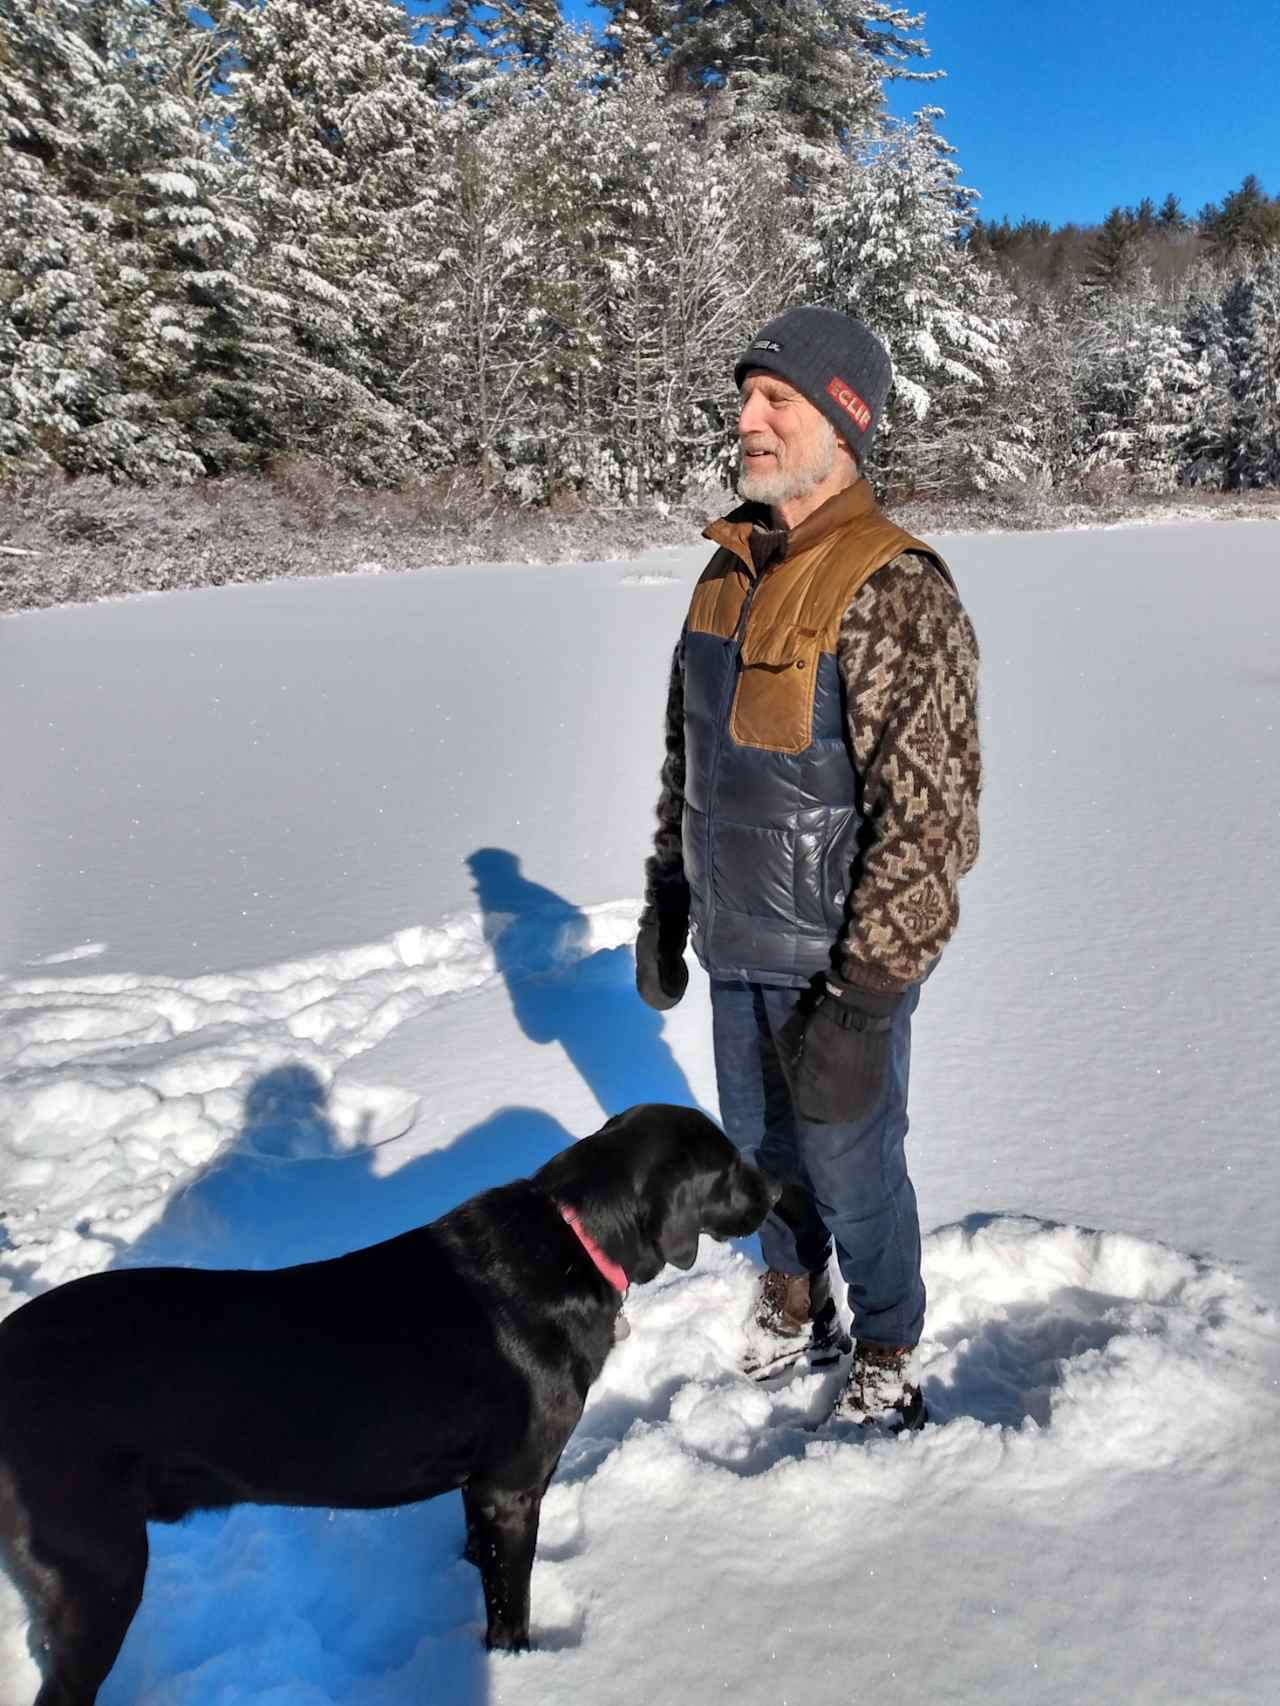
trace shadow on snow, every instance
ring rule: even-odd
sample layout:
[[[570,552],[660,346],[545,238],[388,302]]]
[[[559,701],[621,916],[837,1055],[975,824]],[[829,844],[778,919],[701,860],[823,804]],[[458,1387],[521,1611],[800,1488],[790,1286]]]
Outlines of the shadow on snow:
[[[153,1525],[148,1592],[101,1698],[102,1706],[129,1706],[160,1676],[182,1677],[172,1697],[187,1706],[259,1690],[281,1700],[343,1697],[393,1672],[406,1691],[478,1706],[488,1695],[480,1578],[461,1558],[464,1535],[460,1497],[448,1494],[423,1504],[380,1512],[326,1512],[250,1507],[197,1515],[177,1529]],[[266,1268],[318,1260],[382,1240],[438,1217],[472,1194],[534,1171],[577,1136],[542,1109],[505,1105],[450,1144],[379,1177],[370,1148],[342,1144],[328,1112],[328,1088],[307,1065],[289,1062],[259,1076],[246,1093],[242,1127],[233,1145],[170,1202],[162,1219],[115,1264]],[[536,1044],[559,1045],[608,1115],[640,1100],[694,1103],[687,1083],[662,1035],[662,1022],[635,995],[633,952],[623,947],[583,955],[590,922],[571,902],[524,877],[513,853],[486,847],[468,858],[489,939],[523,1033]],[[544,1645],[573,1644],[572,1633],[548,1628]],[[503,1090],[501,1063],[480,1062]],[[428,1321],[433,1299],[424,1294],[419,1303]]]

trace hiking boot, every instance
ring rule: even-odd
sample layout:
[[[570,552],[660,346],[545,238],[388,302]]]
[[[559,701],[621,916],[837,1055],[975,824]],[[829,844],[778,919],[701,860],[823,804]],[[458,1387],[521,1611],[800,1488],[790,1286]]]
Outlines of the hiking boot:
[[[840,1324],[826,1266],[794,1276],[770,1269],[762,1277],[754,1322],[754,1329],[745,1362],[749,1372],[806,1356],[811,1366],[818,1367],[832,1364],[851,1349],[851,1341]]]
[[[858,1340],[845,1384],[833,1412],[834,1419],[853,1423],[888,1434],[915,1431],[923,1426],[928,1414],[918,1382],[918,1364],[913,1347],[894,1347]]]

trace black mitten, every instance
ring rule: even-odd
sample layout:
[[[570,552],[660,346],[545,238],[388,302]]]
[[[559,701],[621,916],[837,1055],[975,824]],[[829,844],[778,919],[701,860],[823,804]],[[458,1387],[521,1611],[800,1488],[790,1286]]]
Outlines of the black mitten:
[[[652,1008],[663,1011],[675,1006],[686,992],[688,971],[684,958],[689,922],[689,891],[686,883],[663,885],[641,915],[636,945],[636,986],[643,1000]]]
[[[778,1055],[791,1091],[793,1104],[801,1118],[817,1123],[855,1122],[871,1113],[881,1096],[888,1067],[893,1017],[902,996],[865,990],[849,984],[832,973],[819,973],[777,1035]]]

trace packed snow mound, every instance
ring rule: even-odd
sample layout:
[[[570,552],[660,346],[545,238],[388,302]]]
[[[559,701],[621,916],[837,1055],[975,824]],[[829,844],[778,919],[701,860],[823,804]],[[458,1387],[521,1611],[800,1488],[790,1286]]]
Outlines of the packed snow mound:
[[[854,1426],[823,1423],[841,1373],[807,1374],[771,1389],[737,1372],[755,1296],[756,1268],[743,1254],[704,1240],[697,1267],[630,1294],[631,1334],[611,1355],[544,1503],[533,1589],[535,1655],[484,1671],[478,1577],[460,1560],[462,1517],[455,1497],[397,1511],[366,1513],[239,1509],[152,1531],[152,1562],[143,1606],[102,1699],[103,1706],[165,1706],[230,1699],[294,1706],[407,1699],[431,1686],[443,1699],[521,1701],[542,1698],[523,1669],[610,1638],[636,1598],[652,1614],[656,1588],[636,1561],[677,1558],[686,1572],[710,1542],[717,1618],[750,1601],[767,1535],[773,1574],[802,1583],[814,1549],[838,1543],[855,1512],[859,1547],[871,1559],[892,1549],[903,1512],[1008,1502],[1051,1523],[1066,1506],[1075,1522],[1104,1515],[1135,1477],[1163,1467],[1211,1476],[1225,1454],[1246,1446],[1265,1387],[1264,1359],[1277,1325],[1228,1271],[1141,1239],[997,1214],[933,1232],[924,1247],[932,1310],[921,1359],[932,1422],[910,1440],[864,1439]],[[0,1600],[0,1673],[34,1686],[20,1603]]]
[[[926,1236],[923,1264],[930,1300],[921,1356],[923,1386],[935,1428],[926,1430],[916,1470],[942,1455],[950,1485],[986,1478],[1011,1453],[1022,1474],[1035,1463],[1046,1477],[1095,1471],[1101,1461],[1151,1466],[1250,1428],[1267,1352],[1276,1344],[1278,1321],[1232,1272],[1143,1239],[1015,1216],[981,1215]],[[752,1384],[738,1374],[755,1296],[756,1267],[743,1257],[704,1243],[698,1268],[688,1277],[670,1273],[627,1305],[637,1330],[616,1349],[594,1391],[565,1465],[598,1457],[602,1441],[615,1441],[638,1420],[661,1423],[667,1449],[752,1475],[849,1443],[876,1460],[914,1442],[865,1441],[850,1427],[828,1427],[817,1444],[810,1430],[827,1415],[842,1373],[808,1373],[780,1383]]]

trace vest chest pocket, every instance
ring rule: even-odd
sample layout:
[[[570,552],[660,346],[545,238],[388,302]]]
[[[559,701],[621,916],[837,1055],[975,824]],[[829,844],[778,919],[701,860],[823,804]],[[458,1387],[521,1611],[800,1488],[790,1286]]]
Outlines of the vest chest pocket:
[[[797,755],[811,745],[813,709],[820,643],[817,629],[797,627],[745,635],[740,652],[739,673],[730,724],[730,733],[738,745]]]

